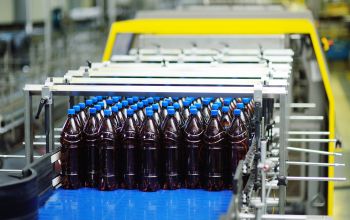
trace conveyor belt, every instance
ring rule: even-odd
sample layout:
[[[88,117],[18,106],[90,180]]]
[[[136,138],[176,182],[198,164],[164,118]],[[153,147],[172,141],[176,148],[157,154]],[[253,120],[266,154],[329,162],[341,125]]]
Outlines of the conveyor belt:
[[[155,192],[142,192],[135,190],[119,190],[106,192],[102,192],[94,189],[83,188],[78,190],[68,190],[58,189],[53,194],[39,211],[39,219],[64,219],[69,216],[72,219],[163,219],[176,219],[180,220],[193,219],[219,219],[220,215],[226,212],[233,194],[229,191],[210,192],[202,190],[189,190],[185,189],[175,190],[162,190]]]

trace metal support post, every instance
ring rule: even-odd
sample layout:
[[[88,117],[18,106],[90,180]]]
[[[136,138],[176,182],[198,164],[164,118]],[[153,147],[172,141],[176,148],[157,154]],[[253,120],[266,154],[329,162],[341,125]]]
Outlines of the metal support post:
[[[33,135],[32,122],[33,120],[32,115],[33,117],[32,108],[32,95],[31,97],[30,91],[25,91],[25,147],[26,159],[26,163],[27,165],[33,162]]]
[[[280,125],[279,123],[280,128],[279,147],[280,147],[279,152],[279,179],[280,181],[278,185],[279,185],[279,214],[283,214],[285,213],[286,191],[286,181],[284,181],[286,176],[287,176],[287,169],[286,164],[287,156],[286,158],[287,146],[287,124],[286,120],[287,114],[287,104],[286,106],[287,99],[286,95],[280,95]]]

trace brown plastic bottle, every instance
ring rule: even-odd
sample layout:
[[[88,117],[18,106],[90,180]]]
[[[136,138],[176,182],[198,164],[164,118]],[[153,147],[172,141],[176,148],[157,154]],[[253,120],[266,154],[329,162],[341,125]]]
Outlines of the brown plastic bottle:
[[[227,134],[229,145],[228,149],[226,150],[230,151],[227,153],[228,157],[227,160],[229,164],[227,167],[227,173],[226,175],[227,179],[227,183],[229,187],[232,187],[232,181],[239,161],[244,159],[248,149],[248,140],[249,142],[247,129],[244,124],[240,117],[241,115],[241,110],[237,109],[234,110],[234,115],[235,117],[230,128],[228,129]]]
[[[80,188],[84,177],[82,173],[81,167],[80,160],[82,160],[80,152],[81,148],[82,133],[78,121],[76,114],[74,109],[68,109],[68,118],[64,124],[60,139],[61,147],[61,163],[62,171],[61,175],[62,179],[62,187],[66,189],[75,189]]]
[[[192,189],[201,187],[201,183],[203,168],[203,149],[202,151],[203,145],[202,138],[204,130],[203,125],[198,117],[196,108],[190,108],[190,116],[188,119],[184,129],[184,145],[186,166],[184,180],[185,178],[185,187]]]
[[[90,108],[89,116],[84,128],[83,132],[83,136],[85,144],[84,151],[85,149],[86,169],[86,177],[85,186],[88,187],[93,187],[93,188],[98,186],[99,159],[99,150],[98,146],[99,142],[99,137],[100,121],[97,117],[95,108]]]
[[[138,186],[139,156],[139,147],[138,140],[139,134],[138,128],[135,121],[133,117],[134,113],[133,109],[127,109],[127,117],[121,131],[122,135],[122,159],[123,157],[122,166],[122,187],[128,189],[136,189]]]
[[[204,174],[205,184],[205,188],[210,191],[216,191],[224,189],[224,157],[225,153],[224,151],[226,146],[225,141],[225,130],[221,125],[219,120],[217,116],[219,111],[213,109],[211,112],[211,117],[208,124],[203,136],[204,141],[205,161],[205,169]]]
[[[168,115],[164,121],[161,129],[163,137],[164,150],[165,164],[165,177],[164,182],[163,189],[177,189],[181,187],[180,168],[180,163],[181,141],[181,129],[175,117],[176,109],[168,109]]]
[[[115,125],[113,122],[113,117],[111,114],[111,110],[107,109],[104,112],[104,117],[101,124],[99,131],[100,136],[99,151],[99,160],[100,164],[99,168],[99,190],[115,190],[118,186],[117,175],[116,168],[117,168],[116,163],[117,162],[116,157],[117,156],[116,151],[116,140],[117,138],[115,132],[116,130]]]

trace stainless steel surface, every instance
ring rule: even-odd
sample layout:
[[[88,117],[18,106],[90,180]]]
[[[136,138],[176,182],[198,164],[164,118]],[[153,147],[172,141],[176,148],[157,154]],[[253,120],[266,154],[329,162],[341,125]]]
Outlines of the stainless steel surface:
[[[288,134],[291,135],[328,135],[331,133],[328,131],[288,131]]]
[[[338,140],[336,139],[320,139],[304,138],[288,138],[288,140],[286,141],[291,142],[314,142],[325,143],[334,142],[334,143]]]
[[[316,150],[302,148],[296,147],[287,147],[288,150],[291,151],[303,152],[307,153],[311,153],[318,154],[327,155],[342,156],[342,153],[332,152]]]
[[[287,176],[287,180],[294,181],[346,181],[346,178],[342,177],[320,177],[304,176],[306,177],[300,176]]]
[[[294,161],[286,161],[286,164],[291,165],[295,165],[312,166],[326,166],[324,167],[333,166],[345,166],[345,164],[343,163],[326,163],[310,162]]]

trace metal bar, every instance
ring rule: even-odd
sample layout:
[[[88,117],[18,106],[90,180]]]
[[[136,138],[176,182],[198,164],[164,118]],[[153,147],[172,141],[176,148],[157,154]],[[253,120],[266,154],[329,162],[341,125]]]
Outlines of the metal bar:
[[[311,177],[295,176],[286,176],[287,180],[291,180],[304,181],[346,181],[346,178],[342,177]]]
[[[325,118],[322,116],[312,116],[296,115],[292,115],[288,117],[290,118],[288,119],[293,120],[322,120]]]
[[[266,174],[264,170],[262,169],[260,169],[261,173],[261,201],[264,206],[262,208],[262,214],[265,214],[266,212],[266,178]],[[266,159],[266,147],[267,143],[266,140],[261,140],[261,162],[264,166]],[[263,118],[262,121],[264,120]]]
[[[34,138],[37,139],[43,139],[47,137],[44,135],[35,135]],[[54,138],[60,138],[60,135],[54,135]]]
[[[314,215],[290,215],[272,214],[266,214],[262,215],[261,219],[276,220],[330,220],[332,219],[328,216]],[[256,219],[256,215],[252,213],[239,213],[239,215],[238,219]]]
[[[195,86],[202,85],[213,85],[236,86],[243,86],[248,85],[252,86],[257,83],[262,81],[262,79],[219,79],[215,78],[211,79],[203,78],[198,79],[188,78],[170,78],[172,79],[166,78],[113,78],[107,77],[103,78],[99,77],[73,77],[69,80],[69,84],[92,84],[96,85],[101,84],[108,85],[112,84],[113,85],[121,85],[125,84],[130,85],[197,85]],[[268,86],[287,86],[287,80],[280,80],[274,79],[272,80],[268,80]],[[59,78],[55,78],[53,82],[57,85],[66,83],[63,77]]]
[[[45,105],[44,124],[45,134],[46,138],[45,139],[46,143],[45,145],[46,149],[46,153],[49,153],[50,151],[50,145],[49,141],[50,137],[49,124],[50,123],[49,120],[49,107],[46,103]]]
[[[33,140],[32,119],[33,121],[32,114],[32,97],[29,91],[25,91],[25,144],[26,160],[26,164],[29,165],[32,161],[33,163]]]
[[[285,163],[287,159],[286,152],[287,143],[286,141],[287,137],[286,133],[287,131],[287,127],[286,120],[283,120],[286,118],[287,114],[287,99],[286,95],[280,95],[280,109],[281,107],[280,114],[280,118],[283,119],[280,123],[280,128],[279,147],[279,163],[280,161],[279,168],[279,175],[282,176],[286,176],[287,174],[287,168],[286,163]],[[286,192],[286,186],[282,184],[279,188],[279,214],[284,214],[285,212]]]
[[[290,107],[293,108],[316,108],[316,104],[314,103],[290,103]],[[279,108],[280,106],[280,104],[279,103],[275,103],[274,106],[275,108]]]
[[[313,153],[318,154],[327,155],[342,156],[342,153],[333,152],[323,151],[317,150],[307,149],[295,147],[287,147],[288,150],[291,151],[303,152],[308,153]]]
[[[0,169],[0,172],[22,172],[22,170],[18,169]]]
[[[24,155],[0,155],[0,158],[26,158],[26,156]],[[36,156],[35,154],[34,158],[39,158],[42,156]]]
[[[316,139],[300,138],[288,138],[288,140],[286,141],[291,142],[315,142],[324,143],[335,142],[338,140],[336,139]]]
[[[289,131],[288,134],[291,135],[328,135],[331,133],[328,131]]]
[[[226,86],[200,86],[196,87],[190,86],[166,86],[168,85],[160,86],[130,86],[126,85],[122,86],[98,85],[55,85],[49,88],[51,88],[52,95],[77,96],[102,95],[110,96],[116,94],[125,96],[134,95],[148,95],[152,96],[156,95],[165,96],[182,96],[180,95],[187,96],[191,95],[196,96],[210,96],[233,97],[252,97],[254,93],[254,87]],[[262,87],[262,93],[264,97],[272,97],[287,93],[285,87]],[[41,92],[42,85],[26,85],[24,89],[26,91],[30,91],[35,94],[40,94]]]
[[[62,130],[62,128],[54,128],[54,131],[61,132]]]
[[[46,146],[46,142],[33,142],[31,143],[35,146]],[[60,143],[58,142],[54,142],[55,147],[56,146],[60,146]],[[25,144],[25,142],[22,143]]]
[[[324,167],[333,166],[345,166],[345,164],[343,163],[323,163],[313,162],[309,162],[293,161],[286,161],[286,164],[291,165],[298,165],[315,166],[320,166]]]
[[[49,152],[51,152],[53,151],[55,147],[55,143],[54,126],[54,117],[53,119],[54,111],[54,100],[55,99],[51,98],[51,103],[48,104],[48,121],[49,139],[48,137]]]

